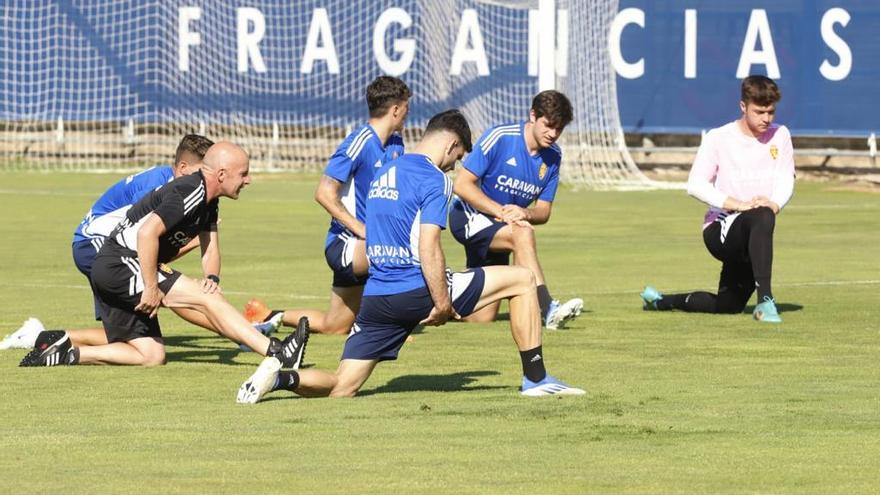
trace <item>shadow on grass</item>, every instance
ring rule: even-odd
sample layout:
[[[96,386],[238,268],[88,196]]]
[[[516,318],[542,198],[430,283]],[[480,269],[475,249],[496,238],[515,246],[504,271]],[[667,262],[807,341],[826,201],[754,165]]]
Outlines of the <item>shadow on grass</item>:
[[[235,358],[242,352],[234,342],[208,334],[206,335],[189,335],[165,336],[164,340],[166,347],[166,354],[168,362],[182,362],[215,363],[238,366],[249,366],[253,368],[253,364],[234,362]],[[187,350],[179,351],[175,348],[183,348]]]
[[[430,392],[450,392],[484,390],[506,389],[510,386],[467,386],[477,381],[479,377],[499,375],[498,371],[469,371],[444,375],[407,375],[394,378],[384,385],[370,390],[363,390],[357,393],[357,397],[369,396],[379,394],[425,391]],[[267,402],[292,399],[299,400],[303,398],[289,392],[280,394],[264,397],[260,402]]]
[[[784,303],[777,303],[776,306],[779,313],[792,312],[803,310],[803,306],[798,304]],[[756,305],[749,305],[745,307],[744,313],[752,313],[754,310]]]
[[[394,393],[419,391],[438,392],[451,392],[467,390],[488,390],[510,388],[506,386],[469,386],[477,381],[481,377],[498,375],[498,371],[468,371],[444,375],[406,375],[394,378],[384,385],[376,388],[359,392],[357,396],[367,396],[382,393]]]

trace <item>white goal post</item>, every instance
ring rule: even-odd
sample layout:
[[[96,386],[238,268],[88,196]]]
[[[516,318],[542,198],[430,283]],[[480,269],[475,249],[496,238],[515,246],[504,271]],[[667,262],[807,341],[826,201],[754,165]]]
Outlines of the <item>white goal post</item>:
[[[182,134],[195,132],[240,143],[251,152],[254,169],[319,171],[345,133],[367,118],[363,92],[370,80],[383,73],[402,77],[414,92],[405,140],[413,143],[430,116],[446,108],[461,107],[476,134],[493,125],[525,119],[540,79],[570,96],[576,117],[563,135],[563,181],[598,188],[643,188],[655,186],[635,166],[625,146],[617,108],[615,76],[607,51],[608,30],[618,8],[616,0],[413,0],[393,8],[381,2],[259,0],[233,3],[178,0],[51,2],[43,0],[7,0],[0,8],[0,168],[101,171],[134,169],[168,160]],[[552,27],[541,24],[540,1]],[[539,56],[539,44],[553,59]]]

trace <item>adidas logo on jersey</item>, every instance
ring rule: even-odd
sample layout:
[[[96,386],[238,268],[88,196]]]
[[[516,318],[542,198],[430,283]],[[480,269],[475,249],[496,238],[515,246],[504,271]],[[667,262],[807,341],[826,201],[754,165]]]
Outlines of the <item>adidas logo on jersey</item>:
[[[515,158],[516,157],[512,157],[504,163],[508,164],[507,165],[513,166],[517,166],[517,164]]]
[[[368,195],[368,199],[378,198],[392,200],[397,200],[399,196],[399,192],[396,188],[396,167],[390,167],[381,177],[371,182],[371,186]]]

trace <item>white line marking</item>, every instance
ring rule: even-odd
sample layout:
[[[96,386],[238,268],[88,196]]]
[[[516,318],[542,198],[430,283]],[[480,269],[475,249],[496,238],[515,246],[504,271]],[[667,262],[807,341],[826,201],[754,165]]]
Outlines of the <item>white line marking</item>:
[[[330,296],[321,296],[303,295],[288,293],[264,293],[256,294],[252,292],[236,291],[232,291],[224,290],[223,293],[229,295],[253,296],[256,295],[260,297],[274,297],[307,300],[317,300],[328,299]],[[69,284],[28,283],[4,283],[0,282],[0,287],[31,288],[54,288],[63,289],[90,290],[89,285]]]

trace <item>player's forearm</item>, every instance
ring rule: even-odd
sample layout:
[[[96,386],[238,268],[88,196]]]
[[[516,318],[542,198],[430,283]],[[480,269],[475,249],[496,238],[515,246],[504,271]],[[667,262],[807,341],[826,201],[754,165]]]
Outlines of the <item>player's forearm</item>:
[[[220,276],[221,260],[218,242],[215,234],[209,236],[209,240],[206,246],[203,247],[201,261],[203,270],[203,274],[207,277],[209,275],[213,275]]]
[[[728,198],[726,194],[719,190],[711,183],[692,173],[687,183],[687,191],[689,195],[713,207],[729,209],[726,205],[727,200],[733,198]]]
[[[142,279],[145,287],[158,287],[158,277],[157,273],[158,267],[158,261],[159,239],[142,232],[138,234],[138,241],[137,250]]]
[[[365,228],[364,224],[351,214],[339,198],[336,190],[326,186],[322,187],[320,185],[318,191],[316,191],[315,200],[335,219],[356,235],[362,238],[365,238]]]
[[[769,199],[778,206],[778,210],[781,210],[789,201],[793,195],[793,192],[795,179],[794,175],[783,172],[782,174],[777,177],[776,183],[773,191]]]
[[[422,273],[429,291],[435,307],[444,310],[451,307],[451,301],[449,295],[446,273],[445,257],[437,241],[436,245],[429,248],[420,243],[419,251]]]
[[[503,214],[502,210],[503,206],[490,198],[480,190],[475,183],[468,181],[460,181],[456,180],[454,191],[460,198],[474,208],[483,213],[496,218],[501,218]]]
[[[551,215],[551,209],[537,205],[528,209],[529,215],[528,221],[533,225],[542,225],[547,223]]]

